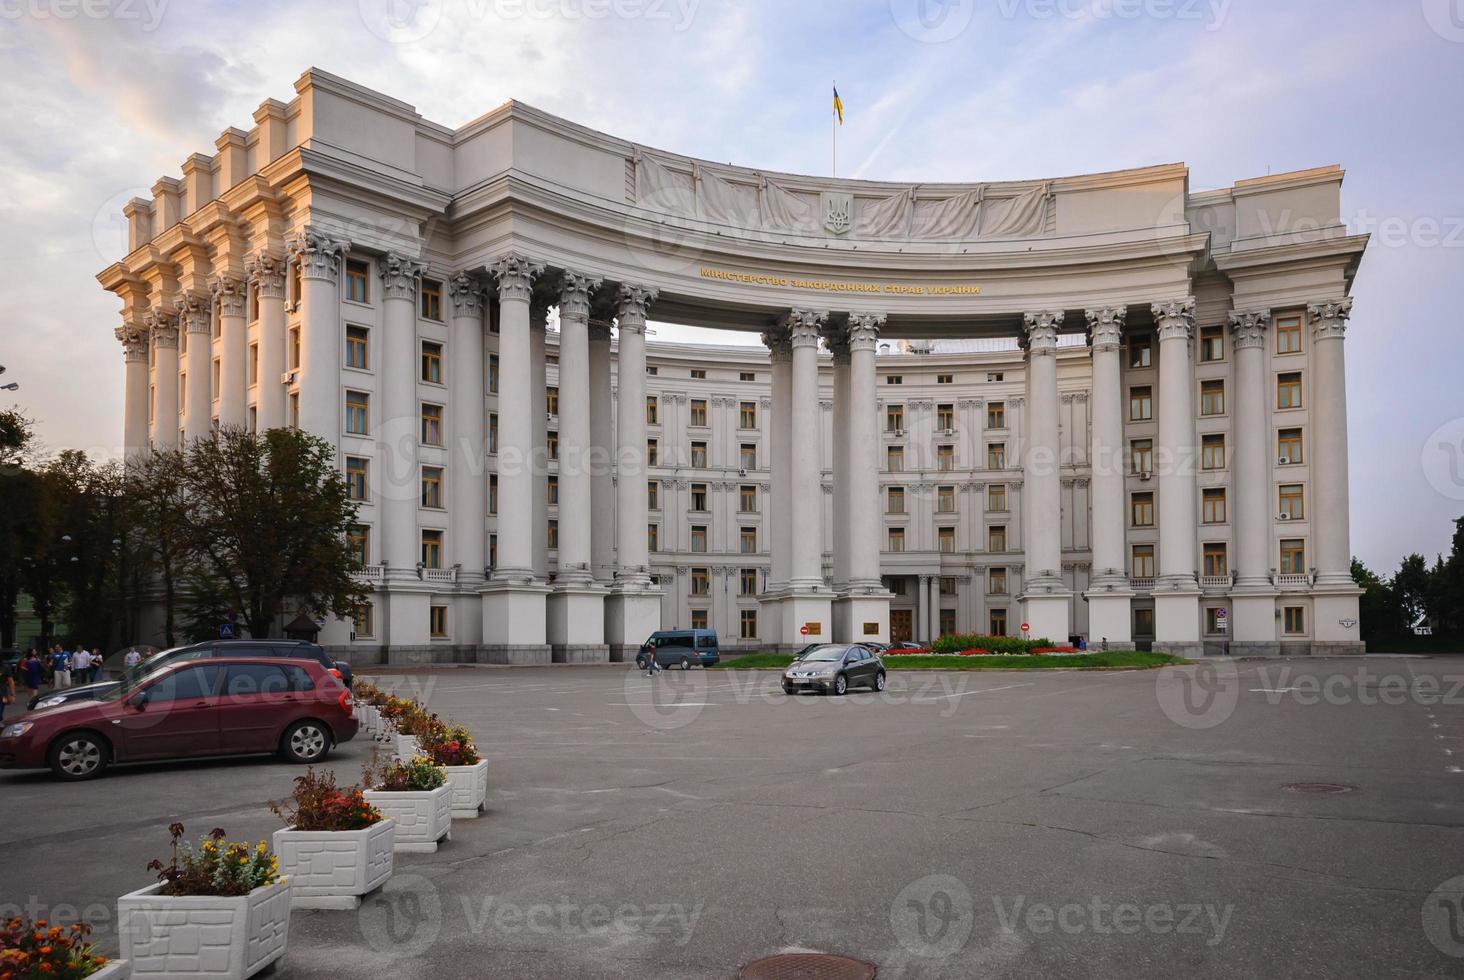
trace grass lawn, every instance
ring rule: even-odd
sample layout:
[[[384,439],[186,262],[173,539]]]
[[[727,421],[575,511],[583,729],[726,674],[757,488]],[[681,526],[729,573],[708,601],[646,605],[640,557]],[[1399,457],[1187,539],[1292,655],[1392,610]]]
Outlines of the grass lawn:
[[[1184,662],[1181,658],[1158,652],[1111,651],[1076,655],[991,655],[983,656],[899,655],[882,658],[888,670],[914,669],[942,669],[965,670],[994,669],[1149,668]],[[726,658],[713,668],[786,668],[793,660],[792,655],[765,653]]]

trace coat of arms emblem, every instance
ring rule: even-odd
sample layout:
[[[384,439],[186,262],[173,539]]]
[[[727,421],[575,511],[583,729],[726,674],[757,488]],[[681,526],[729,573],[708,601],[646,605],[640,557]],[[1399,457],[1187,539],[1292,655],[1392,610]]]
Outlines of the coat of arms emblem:
[[[851,193],[822,192],[824,224],[825,229],[836,236],[847,233],[852,227],[852,211],[853,197]]]

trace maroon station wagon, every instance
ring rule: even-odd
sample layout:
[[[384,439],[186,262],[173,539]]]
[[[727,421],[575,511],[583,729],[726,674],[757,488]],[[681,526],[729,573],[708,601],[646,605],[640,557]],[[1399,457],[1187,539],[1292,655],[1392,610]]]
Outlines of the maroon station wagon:
[[[26,769],[50,768],[61,779],[78,780],[96,777],[111,763],[277,752],[290,761],[306,764],[321,761],[335,745],[353,739],[359,727],[350,690],[315,661],[253,658],[219,658],[184,662],[107,693],[101,700],[80,701],[36,711],[0,730],[0,767]]]

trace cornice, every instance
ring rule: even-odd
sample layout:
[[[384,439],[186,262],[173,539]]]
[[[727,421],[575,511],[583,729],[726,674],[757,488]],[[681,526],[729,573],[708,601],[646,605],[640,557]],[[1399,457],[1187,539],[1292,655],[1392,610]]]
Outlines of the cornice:
[[[1360,258],[1367,246],[1370,237],[1367,233],[1306,242],[1300,242],[1215,253],[1213,257],[1217,268],[1228,275],[1240,272],[1292,264],[1334,261],[1339,258],[1352,259]]]

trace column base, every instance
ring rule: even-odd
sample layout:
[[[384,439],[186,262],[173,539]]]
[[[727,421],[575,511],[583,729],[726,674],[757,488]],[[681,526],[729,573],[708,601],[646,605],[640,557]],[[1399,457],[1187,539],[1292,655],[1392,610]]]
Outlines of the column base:
[[[1245,654],[1253,656],[1277,656],[1280,651],[1277,639],[1276,602],[1277,593],[1271,589],[1259,589],[1249,592],[1231,592],[1230,632],[1232,637],[1231,648],[1233,653],[1238,647],[1256,651]]]
[[[891,594],[882,590],[875,592],[846,592],[835,597],[832,606],[832,634],[835,642],[853,642],[870,641],[888,644]]]
[[[488,663],[513,663],[526,662],[521,658],[530,658],[527,662],[550,662],[546,628],[546,599],[549,589],[542,585],[490,581],[482,590],[483,644]]]
[[[637,652],[651,634],[662,628],[662,591],[646,588],[615,588],[605,597],[603,603],[604,638],[608,646],[608,658],[610,662],[624,662],[633,661]]]
[[[610,658],[604,632],[604,612],[605,590],[590,583],[579,584],[558,585],[547,597],[547,638],[553,652],[553,660],[557,663],[575,663],[606,662]]]
[[[1229,642],[1229,654],[1234,657],[1263,658],[1273,658],[1281,656],[1282,651],[1280,642],[1252,641],[1236,641]]]
[[[551,649],[548,645],[507,645],[485,644],[478,652],[478,662],[499,665],[524,666],[540,666],[553,663]]]
[[[1071,593],[1054,591],[1036,594],[1028,593],[1018,597],[1024,621],[1030,628],[1028,636],[1033,639],[1047,639],[1055,645],[1067,643],[1070,635]]]
[[[430,593],[423,591],[405,591],[394,588],[384,593],[386,612],[386,642],[389,648],[414,648],[427,647],[430,642]],[[410,584],[420,589],[421,583],[414,581]]]
[[[1348,655],[1360,655],[1366,650],[1360,638],[1359,613],[1359,598],[1362,592],[1355,584],[1326,587],[1318,585],[1312,600],[1313,655],[1343,656]]]
[[[1191,586],[1162,592],[1156,587],[1153,597],[1155,612],[1155,638],[1152,645],[1154,651],[1168,653],[1189,659],[1198,659],[1204,655],[1204,646],[1201,640],[1199,614],[1200,593],[1197,587]]]
[[[1109,650],[1130,650],[1134,648],[1132,636],[1132,615],[1131,602],[1133,595],[1125,583],[1122,591],[1089,591],[1084,594],[1089,606],[1089,632],[1087,638],[1089,649],[1102,649],[1104,643]]]
[[[762,609],[777,608],[772,620],[778,624],[778,632],[767,637],[782,646],[798,649],[812,643],[833,642],[833,619],[832,610],[834,595],[831,591],[797,591],[790,589],[775,593],[764,594],[759,601]],[[803,627],[809,628],[807,633],[802,632]]]

